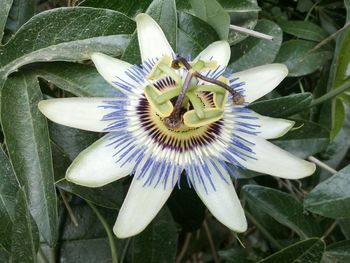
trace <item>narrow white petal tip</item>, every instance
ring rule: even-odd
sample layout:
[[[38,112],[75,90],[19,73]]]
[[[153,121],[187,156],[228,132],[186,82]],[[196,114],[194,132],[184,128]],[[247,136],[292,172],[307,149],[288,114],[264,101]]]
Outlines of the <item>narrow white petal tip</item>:
[[[246,231],[247,231],[248,226],[247,221],[244,216],[244,219],[241,220],[237,223],[231,226],[228,225],[228,228],[233,231],[237,233],[242,233]]]
[[[294,121],[284,119],[267,117],[265,116],[257,115],[259,119],[258,120],[258,124],[260,121],[259,133],[260,131],[259,136],[265,139],[275,139],[283,136],[295,125]]]
[[[144,19],[148,20],[147,19],[151,20],[155,23],[157,23],[153,20],[154,19],[147,14],[145,13],[142,13],[138,14],[135,18],[135,20],[141,22],[143,18]]]
[[[315,164],[301,159],[286,151],[260,137],[245,134],[241,136],[253,143],[252,150],[256,153],[253,155],[254,159],[248,158],[242,163],[247,169],[282,178],[287,179],[300,179],[311,175],[315,172],[316,168]]]
[[[271,91],[278,86],[281,82],[288,74],[288,68],[283,64],[276,63],[255,67],[244,71],[238,72],[233,74],[233,77],[238,77],[240,82],[244,82],[246,84],[243,86],[244,90],[245,101],[250,103],[258,99]]]
[[[285,64],[277,63],[275,63],[270,65],[273,65],[275,68],[277,72],[278,69],[281,73],[281,75],[284,79],[288,74],[289,72],[287,66]]]
[[[113,228],[113,232],[116,236],[117,238],[122,239],[128,238],[136,235],[142,232],[146,227],[146,225],[144,228],[140,229],[133,229],[120,226],[116,222]],[[136,230],[138,231],[135,231]]]
[[[123,164],[123,162],[116,162],[120,157],[120,148],[114,148],[107,135],[95,142],[79,154],[72,163],[67,170],[65,179],[76,184],[89,187],[100,187],[124,177],[130,174],[135,164],[134,162],[130,162]]]
[[[164,190],[163,186],[153,187],[144,185],[149,177],[151,172],[151,170],[145,173],[144,178],[137,179],[138,173],[141,170],[137,170],[133,179],[118,215],[117,219],[113,228],[113,231],[118,238],[125,238],[136,235],[144,230],[159,212],[172,192],[173,188],[169,183]]]
[[[90,55],[90,57],[100,75],[109,83],[114,87],[119,90],[121,89],[117,86],[116,86],[114,82],[116,81],[117,77],[121,78],[125,80],[128,80],[127,76],[125,75],[125,71],[129,69],[132,65],[126,62],[109,56],[101,53],[95,52]]]
[[[220,66],[225,67],[226,67],[229,61],[231,53],[230,47],[227,41],[217,41],[212,43],[201,52],[194,60],[195,61],[199,59],[206,60],[212,60],[217,62]]]
[[[100,106],[103,105],[111,98],[91,98],[73,97],[71,98],[66,98],[52,99],[46,100],[39,102],[38,107],[41,112],[50,120],[59,124],[71,127],[90,131],[101,132],[105,132],[105,130],[112,121],[102,121],[103,117],[107,114],[111,113],[113,110],[106,110]]]
[[[305,172],[303,175],[301,172],[300,177],[301,178],[303,178],[311,175],[315,173],[317,166],[316,168],[316,164],[311,162],[305,161],[306,165],[305,163]],[[296,178],[294,179],[298,179],[300,178]]]
[[[149,59],[159,58],[165,55],[171,56],[174,54],[173,50],[160,26],[157,23],[152,17],[143,13],[136,16],[137,32],[140,50],[142,61],[145,61]]]

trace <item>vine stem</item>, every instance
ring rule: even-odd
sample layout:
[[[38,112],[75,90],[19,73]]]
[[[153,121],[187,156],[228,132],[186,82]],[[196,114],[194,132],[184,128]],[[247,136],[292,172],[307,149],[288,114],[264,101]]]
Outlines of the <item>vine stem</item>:
[[[180,252],[177,258],[176,263],[181,263],[184,256],[187,250],[190,243],[190,242],[192,235],[191,233],[187,233],[184,243]]]
[[[211,250],[212,251],[213,259],[215,263],[219,263],[219,261],[216,251],[213,239],[208,225],[206,221],[205,219],[203,225],[206,233]]]
[[[313,156],[309,156],[307,159],[312,162],[319,166],[320,167],[328,171],[333,174],[336,174],[337,172],[337,171],[323,162],[319,160]]]
[[[246,34],[250,36],[251,36],[262,39],[271,41],[273,40],[273,36],[272,36],[259,32],[253,30],[238,26],[234,25],[230,25],[229,28],[235,31]]]
[[[78,226],[78,222],[70,205],[69,204],[68,200],[67,199],[63,190],[59,188],[58,188],[60,195],[66,208],[71,220],[76,228]]]
[[[332,224],[325,232],[322,237],[323,240],[334,230],[338,223],[336,219]]]
[[[283,247],[268,231],[256,220],[252,214],[251,214],[246,210],[245,209],[245,214],[247,217],[260,231],[275,247],[279,249],[279,250],[283,248]]]
[[[99,211],[94,204],[86,200],[87,203],[94,212],[103,226],[107,234],[111,251],[112,261],[114,263],[118,263],[118,259],[117,254],[116,247],[114,239],[114,236],[108,224],[105,219]]]
[[[350,80],[348,80],[338,87],[329,92],[322,96],[314,100],[310,103],[309,107],[313,107],[318,105],[328,100],[333,98],[342,93],[348,89],[350,88]]]

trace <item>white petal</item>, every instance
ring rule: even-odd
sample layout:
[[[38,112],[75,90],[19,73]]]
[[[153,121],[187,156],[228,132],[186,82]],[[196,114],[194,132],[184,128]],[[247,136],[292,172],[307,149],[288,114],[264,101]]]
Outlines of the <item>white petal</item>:
[[[126,238],[137,234],[144,230],[157,214],[169,197],[173,189],[172,185],[169,182],[164,190],[164,184],[159,184],[157,187],[144,185],[145,181],[150,173],[149,172],[142,178],[137,181],[137,172],[133,179],[126,197],[119,212],[117,220],[113,228],[115,235],[120,238]]]
[[[209,161],[205,161],[208,166],[213,184],[215,187],[215,191],[211,186],[209,179],[202,175],[207,189],[207,193],[203,185],[204,184],[199,184],[197,180],[195,189],[198,195],[203,202],[216,219],[232,230],[236,232],[242,232],[246,231],[247,227],[247,223],[242,206],[234,188],[232,181],[229,174],[216,162],[216,167],[220,170],[222,177],[225,177],[226,182],[222,179],[218,173]]]
[[[255,144],[250,148],[256,153],[252,155],[256,160],[250,158],[246,158],[246,161],[240,161],[243,166],[250,170],[251,170],[263,173],[282,178],[291,179],[299,179],[311,175],[315,172],[316,167],[314,163],[308,162],[299,158],[284,150],[269,142],[264,139],[257,136],[248,135],[241,133],[240,135],[251,142]]]
[[[258,99],[273,90],[288,74],[288,69],[284,64],[270,64],[257,67],[253,68],[243,71],[232,74],[234,78],[239,78],[238,82],[243,82],[246,84],[241,87],[245,90],[244,94],[246,102],[250,103]]]
[[[216,41],[211,44],[202,51],[194,60],[195,61],[199,59],[206,61],[212,60],[217,62],[219,66],[226,67],[229,61],[231,52],[230,47],[227,41]]]
[[[124,83],[122,84],[128,83],[128,87],[134,92],[138,89],[144,85],[137,82],[129,77],[125,72],[131,69],[132,65],[128,63],[123,61],[106,55],[98,52],[90,54],[91,59],[95,65],[97,70],[102,77],[110,84],[115,88],[124,93],[128,93],[132,92],[127,90],[117,83]]]
[[[239,121],[246,123],[248,123],[260,126],[256,128],[256,131],[260,133],[257,135],[265,139],[273,139],[278,138],[284,135],[294,126],[295,122],[293,121],[279,118],[275,118],[264,116],[261,115],[254,112],[248,114],[252,116],[252,117],[256,117],[256,119],[239,119]]]
[[[114,146],[109,144],[112,142],[106,136],[100,139],[79,154],[68,169],[66,173],[66,180],[76,184],[91,187],[98,187],[102,186],[126,176],[130,174],[135,165],[135,162],[129,162],[122,165],[125,162],[117,162],[119,158],[119,154],[121,147],[114,148]]]
[[[40,101],[38,105],[40,111],[49,119],[54,122],[67,126],[71,127],[90,131],[101,132],[105,132],[104,128],[107,128],[109,124],[113,123],[113,121],[102,121],[103,117],[108,114],[114,111],[111,109],[105,109],[100,106],[106,105],[106,101],[111,100],[115,101],[117,99],[105,98],[75,98],[52,99]]]
[[[153,59],[162,57],[164,55],[172,56],[174,54],[173,50],[160,27],[149,15],[145,14],[138,14],[135,19],[137,24],[137,32],[142,61],[145,61],[149,59]]]
[[[278,138],[284,135],[294,126],[295,122],[293,121],[288,120],[279,118],[273,118],[265,116],[260,115],[258,120],[260,124],[260,128],[257,130],[261,133],[259,133],[259,136],[265,139],[273,139]]]

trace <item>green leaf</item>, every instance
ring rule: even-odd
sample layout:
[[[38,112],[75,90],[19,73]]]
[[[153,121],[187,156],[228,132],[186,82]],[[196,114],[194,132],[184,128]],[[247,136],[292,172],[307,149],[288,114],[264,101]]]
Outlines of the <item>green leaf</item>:
[[[81,64],[65,62],[57,62],[51,63],[39,64],[35,69],[33,73],[37,76],[42,78],[55,85],[61,89],[69,92],[77,96],[88,97],[113,97],[119,94],[119,91],[111,87],[102,77],[97,71],[94,67],[89,66]]]
[[[328,146],[329,142],[329,131],[316,123],[303,120],[299,120],[301,121],[297,121],[295,125],[296,129],[290,131],[285,135],[277,140],[273,140],[273,143],[289,152],[294,154],[303,159],[320,152],[324,150]]]
[[[215,29],[220,38],[220,39],[227,40],[229,31],[230,21],[230,17],[222,6],[215,0],[189,0],[190,3],[197,17],[201,19],[206,22]]]
[[[8,15],[12,5],[13,0],[0,0],[0,7],[1,5],[0,14],[0,45],[2,39],[5,27]]]
[[[344,236],[348,239],[350,239],[350,218],[344,218],[346,219],[341,219],[337,220],[341,230]]]
[[[46,61],[56,61],[60,60],[73,61],[88,59],[91,52],[98,51],[111,55],[120,55],[122,51],[128,43],[128,35],[134,31],[135,27],[134,21],[119,12],[109,10],[78,7],[73,8],[59,8],[43,12],[35,16],[27,22],[5,46],[0,48],[0,78],[4,79],[9,74],[13,72],[22,66],[33,62]]]
[[[92,188],[80,186],[66,181],[60,181],[56,186],[66,191],[78,196],[95,204],[102,207],[113,209],[120,209],[122,203],[125,196],[124,194],[124,190],[123,186],[121,182],[114,182],[105,186],[96,188]]]
[[[350,182],[350,165],[348,165],[330,178],[316,186],[305,198],[304,203],[305,208],[309,210],[314,213],[319,214],[326,217],[335,218],[343,218],[350,217],[350,190],[349,186]]]
[[[327,37],[327,33],[319,26],[311,22],[307,21],[294,21],[288,20],[290,21],[279,21],[278,24],[282,27],[283,31],[287,33],[302,39],[314,41],[319,42],[326,38]]]
[[[70,164],[80,152],[92,144],[98,137],[96,133],[70,128],[50,122],[49,129],[50,127],[50,134],[52,142],[52,147],[55,177],[56,181],[64,178],[66,171]],[[100,206],[113,209],[118,209],[120,208],[124,198],[124,194],[123,187],[120,181],[111,183],[99,188],[92,188],[80,186],[73,183],[68,182],[64,180],[57,183],[56,186]]]
[[[34,16],[37,2],[36,0],[13,0],[13,3],[9,13],[8,18],[6,25],[6,30],[7,30],[12,34],[13,34],[26,22],[33,16]]]
[[[121,12],[129,17],[133,17],[137,15],[138,13],[143,12],[145,11],[152,1],[153,0],[145,0],[141,1],[137,0],[127,0],[129,1],[121,0],[98,0],[100,1],[92,0],[86,0],[79,5],[81,6],[85,6],[99,8],[111,9],[117,11]]]
[[[346,241],[342,241],[334,243],[328,246],[324,254],[324,257],[328,259],[331,262],[350,262],[350,240],[344,240]]]
[[[340,131],[342,129],[345,118],[345,107],[343,101],[339,99],[335,99],[332,106],[332,127],[330,137],[332,139],[336,138],[335,137]]]
[[[71,162],[76,158],[79,153],[96,141],[99,137],[97,133],[93,132],[86,131],[73,128],[54,123],[50,121],[49,124],[50,137],[53,142],[59,147],[64,154],[68,156]]]
[[[190,189],[186,180],[180,180],[180,189],[176,186],[167,202],[168,207],[169,207],[174,219],[181,227],[182,231],[187,232],[193,232],[199,229],[202,225],[205,218],[205,213],[206,209],[203,203],[199,198],[195,191],[191,187]]]
[[[287,247],[276,253],[260,261],[260,263],[300,263],[304,262],[311,263],[318,263],[321,261],[322,257],[325,247],[325,243],[320,239],[316,238],[312,238],[302,241],[298,242],[292,245]]]
[[[223,6],[230,16],[230,23],[233,25],[239,26],[250,29],[254,29],[258,21],[258,12],[261,10],[256,0],[242,0],[238,1],[224,0],[219,0],[220,4]],[[228,40],[231,46],[243,40],[249,36],[247,35],[230,29]]]
[[[258,15],[258,11],[260,11],[260,7],[258,5],[256,0],[241,0],[237,1],[227,0],[218,0],[218,2],[230,16],[230,23],[235,25],[250,29],[253,29],[257,23]],[[245,39],[248,35],[232,30],[229,31],[228,41],[230,45],[235,44]],[[176,2],[178,10],[184,11],[192,14],[191,6],[188,0],[177,0]]]
[[[178,53],[186,55],[189,54],[194,58],[211,43],[216,41],[219,39],[214,29],[204,22],[196,17],[191,15],[184,12],[178,12]]]
[[[23,186],[18,192],[16,202],[16,207],[13,226],[12,229],[12,237],[11,254],[12,262],[16,263],[29,262],[37,262],[36,257],[38,247],[39,243],[39,235],[37,227],[34,222],[29,211],[29,206],[27,202],[26,192]]]
[[[218,250],[219,257],[225,261],[223,262],[232,263],[250,263],[255,262],[248,259],[248,254],[245,248],[230,248],[230,249],[219,251]]]
[[[154,262],[175,262],[175,258],[177,249],[177,231],[173,220],[169,211],[165,208],[163,208],[149,226],[140,234],[135,237],[133,241],[133,263]]]
[[[0,262],[10,262],[10,256],[11,256],[10,252],[3,247],[2,246],[0,243]]]
[[[37,104],[42,98],[39,86],[35,76],[23,73],[19,73],[8,79],[2,92],[1,105],[1,117],[5,139],[10,158],[21,186],[25,186],[26,188],[29,206],[32,214],[44,239],[51,245],[55,245],[57,238],[57,203],[54,184],[51,153],[46,118],[38,111]]]
[[[304,213],[302,204],[301,204],[291,195],[274,189],[256,185],[245,185],[242,189],[247,199],[248,203],[250,202],[257,205],[266,213],[272,217],[277,221],[283,225],[288,227],[297,233],[300,237],[305,238],[320,235],[320,230],[316,221],[312,216]]]
[[[337,89],[341,85],[350,78],[350,55],[348,51],[350,43],[350,27],[346,30],[340,35],[336,42],[336,47],[330,73],[330,77],[328,85],[329,90]],[[334,139],[340,130],[343,124],[345,115],[343,102],[339,100],[335,99],[332,102],[332,124],[331,139]],[[341,95],[338,95],[338,99]]]
[[[0,237],[1,235],[0,244],[1,246],[8,251],[10,251],[11,241],[12,223],[14,219],[15,209],[15,204],[17,193],[19,188],[19,184],[16,177],[11,164],[5,153],[1,147],[0,148],[0,203]]]
[[[280,118],[291,116],[307,108],[310,104],[313,98],[311,93],[306,92],[304,93],[300,93],[273,99],[264,100],[255,102],[249,105],[249,108],[263,115],[274,117],[282,117]]]
[[[306,75],[312,73],[327,63],[332,57],[332,52],[324,47],[318,48],[314,50],[316,43],[314,42],[303,40],[291,40],[283,43],[279,52],[276,58],[276,62],[283,63],[288,67],[289,71],[289,76],[301,76]]]
[[[75,240],[63,241],[61,248],[61,262],[70,263],[78,263],[82,262],[86,263],[107,262],[112,262],[108,238],[102,237],[104,238],[96,238]],[[94,225],[90,227],[95,227]]]
[[[176,11],[175,0],[154,0],[148,8],[146,12],[149,15],[157,22],[162,29],[167,39],[174,50],[176,50],[177,24],[177,16]],[[137,32],[135,31],[132,36],[130,43],[123,54],[122,59],[129,62],[129,63],[136,64],[141,62],[141,58],[139,48],[137,36]]]
[[[60,243],[60,262],[73,263],[78,263],[82,262],[86,263],[107,262],[112,262],[111,257],[111,253],[109,244],[105,230],[93,211],[83,202],[74,197],[71,203],[72,212],[78,221],[78,226],[74,225],[68,216],[63,218],[62,227],[62,233]],[[102,214],[111,229],[117,217],[117,211],[108,209],[98,208],[100,213]],[[121,256],[124,245],[128,241],[115,238],[116,248],[118,251],[118,255]],[[45,245],[41,246],[45,254],[49,254],[49,248]]]
[[[228,68],[233,71],[239,71],[253,67],[273,62],[280,48],[282,41],[282,31],[280,27],[275,23],[271,21],[267,20],[259,20],[254,30],[263,33],[270,35],[274,37],[273,41],[264,40],[253,37],[249,37],[244,40],[238,44],[231,47],[231,61],[234,61],[228,65]]]

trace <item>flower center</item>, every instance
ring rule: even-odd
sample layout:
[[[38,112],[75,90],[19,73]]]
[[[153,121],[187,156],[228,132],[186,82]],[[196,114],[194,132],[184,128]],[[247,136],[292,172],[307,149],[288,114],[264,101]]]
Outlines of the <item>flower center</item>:
[[[181,130],[185,128],[198,128],[215,122],[219,120],[223,117],[224,108],[229,92],[233,95],[234,103],[241,105],[244,101],[242,96],[238,94],[229,87],[227,78],[221,76],[216,79],[209,78],[201,73],[211,70],[215,70],[219,67],[215,61],[208,61],[198,60],[194,62],[189,62],[185,59],[181,57],[174,59],[168,56],[163,56],[153,68],[147,78],[150,84],[145,87],[145,95],[151,107],[162,119],[166,127],[172,130]],[[213,103],[206,103],[203,100],[205,94],[210,94]],[[172,85],[161,85],[168,78],[168,84],[172,81]]]

